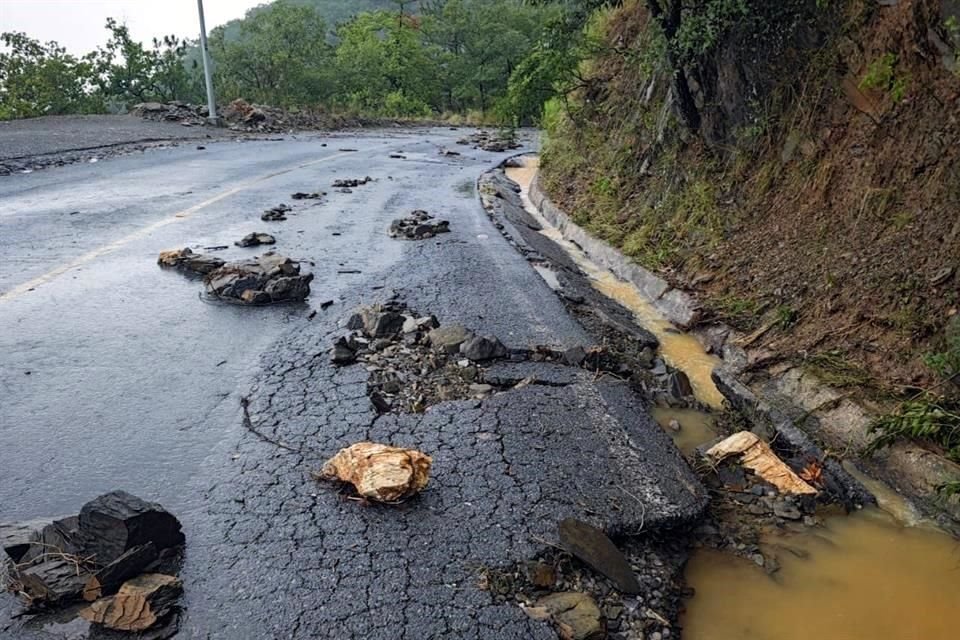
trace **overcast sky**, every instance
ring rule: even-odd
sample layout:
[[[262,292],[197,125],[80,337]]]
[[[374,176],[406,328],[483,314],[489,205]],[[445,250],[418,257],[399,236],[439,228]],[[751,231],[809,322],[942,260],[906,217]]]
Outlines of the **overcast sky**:
[[[107,35],[104,25],[107,17],[113,17],[126,22],[135,38],[148,42],[154,37],[173,34],[183,37],[197,38],[199,31],[196,0],[0,0],[0,31],[22,31],[41,41],[56,40],[71,53],[79,55],[92,50],[106,41]],[[229,20],[243,16],[246,10],[268,0],[204,0],[205,15],[208,30]]]

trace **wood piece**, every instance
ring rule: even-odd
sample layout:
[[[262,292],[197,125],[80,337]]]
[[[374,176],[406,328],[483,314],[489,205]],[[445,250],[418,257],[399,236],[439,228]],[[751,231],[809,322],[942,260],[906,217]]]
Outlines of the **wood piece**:
[[[425,488],[428,482],[432,458],[417,450],[399,448],[371,442],[360,442],[340,451],[324,465],[320,477],[327,479],[336,479],[353,484],[360,496],[383,502],[395,502],[411,497]]]
[[[103,495],[84,505],[79,516],[80,533],[85,554],[94,555],[95,562],[101,566],[109,565],[130,549],[152,542],[158,551],[183,544],[184,538],[179,521],[159,504],[150,503],[123,491],[115,491]]]
[[[100,599],[81,611],[79,615],[89,621],[111,629],[123,631],[145,631],[174,611],[177,599],[182,591],[182,583],[177,577],[161,574],[144,574],[124,583],[115,595]]]
[[[158,552],[152,541],[129,550],[114,561],[99,571],[87,581],[83,594],[83,598],[90,602],[94,601],[103,596],[115,593],[123,583],[143,572],[158,559]]]
[[[558,528],[560,539],[565,549],[610,580],[622,593],[633,594],[639,593],[641,589],[637,578],[625,556],[602,531],[584,522],[571,518],[562,520]]]
[[[779,459],[766,442],[762,441],[757,435],[747,431],[742,431],[732,435],[710,448],[706,453],[707,457],[717,462],[734,455],[740,455],[740,465],[751,470],[764,480],[775,486],[782,493],[808,495],[816,494],[817,490],[801,478]]]
[[[90,573],[73,561],[65,558],[58,558],[45,561],[25,568],[19,571],[18,580],[22,584],[23,590],[33,601],[38,601],[50,604],[60,604],[80,599],[87,581],[90,577]]]

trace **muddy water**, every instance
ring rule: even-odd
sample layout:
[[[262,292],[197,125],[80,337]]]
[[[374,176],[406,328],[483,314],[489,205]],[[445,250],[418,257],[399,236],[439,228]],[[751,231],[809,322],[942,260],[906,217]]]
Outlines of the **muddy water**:
[[[926,524],[911,505],[883,485],[850,470],[877,496],[881,509],[869,509],[850,516],[829,516],[823,526],[797,533],[770,535],[764,541],[764,549],[775,552],[781,568],[771,576],[753,563],[728,554],[705,550],[694,553],[687,567],[686,578],[697,594],[687,603],[683,621],[683,640],[949,640],[960,637],[960,542]],[[659,337],[665,361],[687,373],[701,402],[717,408],[723,400],[709,376],[718,361],[705,353],[696,338],[678,333],[632,286],[592,262],[584,252],[568,241],[537,212],[528,199],[528,188],[537,170],[536,158],[527,158],[527,167],[507,170],[509,177],[520,185],[525,205],[544,227],[542,233],[561,245],[590,279],[596,289],[633,311],[640,323]],[[715,437],[710,416],[698,411],[655,408],[653,417],[669,431],[680,449],[687,453]],[[673,418],[681,424],[680,432],[672,432],[668,425]]]
[[[854,516],[829,518],[823,527],[810,532],[766,540],[770,544],[790,548],[777,554],[782,568],[771,577],[751,562],[718,552],[706,551],[696,553],[688,565],[686,578],[696,591],[683,618],[683,640],[952,640],[960,636],[960,544],[947,535],[921,527],[904,527],[880,509],[870,509]]]
[[[540,223],[543,228],[541,232],[563,248],[590,280],[594,288],[633,312],[639,324],[656,335],[661,344],[660,354],[668,364],[685,372],[689,378],[697,399],[706,405],[715,408],[721,407],[723,397],[712,382],[711,373],[720,362],[717,358],[706,353],[703,347],[695,337],[678,331],[640,292],[635,286],[618,278],[608,270],[599,266],[580,248],[563,238],[561,232],[545,220],[529,200],[529,187],[538,169],[538,158],[526,157],[526,166],[506,169],[507,176],[521,186],[521,197],[526,208]]]
[[[677,447],[686,455],[692,454],[698,446],[716,438],[717,434],[714,428],[714,418],[709,414],[692,409],[661,407],[655,407],[651,412],[654,419],[673,439]],[[681,426],[679,431],[672,429],[670,425],[674,419]]]

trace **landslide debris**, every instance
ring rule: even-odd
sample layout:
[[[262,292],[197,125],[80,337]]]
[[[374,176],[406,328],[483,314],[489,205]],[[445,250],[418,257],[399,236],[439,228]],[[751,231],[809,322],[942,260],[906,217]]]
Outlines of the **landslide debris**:
[[[61,609],[82,601],[93,602],[79,614],[101,627],[124,631],[142,631],[156,627],[175,627],[179,609],[177,601],[182,589],[178,577],[157,571],[175,573],[185,540],[179,521],[160,505],[118,490],[100,496],[82,506],[79,515],[0,525],[0,538],[6,569],[5,588],[23,598],[28,613]]]
[[[514,134],[506,132],[491,133],[487,131],[480,131],[457,140],[457,144],[464,145],[470,145],[485,151],[498,152],[521,148],[522,146],[517,140]]]
[[[267,210],[261,215],[261,221],[283,221],[287,220],[286,214],[293,210],[291,207],[284,203],[280,204]]]
[[[304,300],[310,293],[310,284],[314,277],[312,273],[302,274],[299,262],[271,252],[254,259],[228,263],[208,274],[203,280],[208,294],[218,299],[253,305],[260,305]]]
[[[237,246],[246,248],[249,247],[254,247],[262,245],[271,245],[276,243],[275,237],[270,234],[261,232],[252,232],[233,244]]]
[[[158,263],[162,268],[175,268],[184,272],[205,275],[221,267],[225,264],[224,260],[215,256],[194,253],[189,247],[177,250],[164,251],[159,254]]]
[[[343,449],[325,463],[320,473],[314,475],[321,479],[336,480],[353,485],[359,496],[379,502],[395,503],[409,499],[427,487],[432,457],[419,451],[370,442],[360,442]]]
[[[437,220],[427,212],[423,210],[415,210],[407,217],[393,220],[389,229],[389,237],[413,240],[420,240],[432,238],[441,233],[446,233],[450,231],[449,222],[445,220]]]

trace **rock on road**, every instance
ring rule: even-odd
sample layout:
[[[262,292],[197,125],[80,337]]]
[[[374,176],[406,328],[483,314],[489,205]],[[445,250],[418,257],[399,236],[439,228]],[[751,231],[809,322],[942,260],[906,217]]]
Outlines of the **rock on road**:
[[[159,502],[181,517],[187,534],[186,609],[178,638],[555,638],[554,630],[476,589],[476,566],[505,566],[532,557],[563,517],[575,516],[621,532],[636,523],[675,523],[694,516],[704,505],[702,490],[667,437],[652,423],[639,399],[620,383],[579,377],[562,386],[532,386],[483,401],[445,402],[422,414],[377,417],[367,397],[363,367],[333,368],[326,351],[351,309],[396,295],[412,309],[498,337],[514,350],[543,344],[561,348],[594,343],[525,260],[505,241],[477,203],[477,175],[508,156],[455,145],[463,130],[421,129],[210,142],[200,151],[195,144],[0,178],[0,232],[6,259],[0,262],[0,521],[69,513],[97,494],[117,487]],[[216,254],[227,259],[261,254],[232,244],[252,231],[267,231],[278,238],[273,249],[300,260],[316,277],[305,305],[249,308],[211,304],[199,298],[200,283],[155,266],[159,250],[229,246]],[[308,474],[342,446],[367,438],[423,449],[435,457],[434,477],[423,497],[397,509],[363,507],[314,482]],[[390,221],[420,208],[451,222],[451,233],[421,242],[397,241],[386,234]],[[0,638],[51,637],[9,618],[10,597],[0,600]],[[251,398],[251,418],[258,431],[291,447],[281,450],[243,428],[241,397]],[[261,223],[260,212],[285,201],[295,207],[285,222]],[[344,194],[329,187],[334,179],[369,176],[375,180]],[[328,191],[322,201],[291,202],[290,193]],[[459,150],[462,156],[441,156],[442,147]]]

